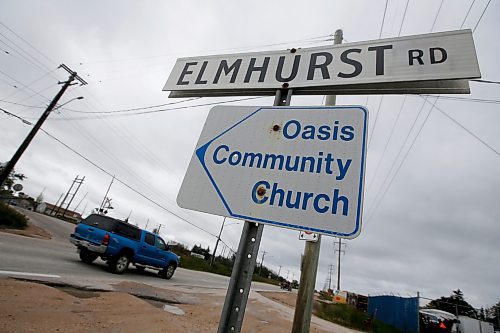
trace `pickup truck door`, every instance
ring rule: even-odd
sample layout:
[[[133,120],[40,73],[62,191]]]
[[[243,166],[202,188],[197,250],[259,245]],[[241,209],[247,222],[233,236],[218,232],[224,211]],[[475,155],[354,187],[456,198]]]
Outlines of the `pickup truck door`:
[[[155,244],[156,236],[153,234],[148,232],[144,232],[143,240],[139,246],[136,257],[136,262],[140,264],[153,266],[158,267],[162,267],[162,264],[160,260],[158,260],[158,253],[157,255],[158,250]]]
[[[166,267],[166,266],[168,262],[168,257],[167,246],[165,242],[161,237],[157,236],[156,239],[156,247],[157,249],[156,254],[156,258],[159,262],[161,266],[162,267]]]

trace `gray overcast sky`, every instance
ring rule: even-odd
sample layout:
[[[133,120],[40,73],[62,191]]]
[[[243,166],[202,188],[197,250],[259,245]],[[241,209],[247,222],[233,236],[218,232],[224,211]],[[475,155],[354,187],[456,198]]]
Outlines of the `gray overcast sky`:
[[[130,112],[101,115],[87,113],[136,108],[176,102],[161,90],[177,57],[318,46],[332,44],[330,35],[338,28],[344,29],[345,43],[389,37],[426,33],[476,27],[489,0],[477,0],[466,17],[472,0],[444,0],[438,14],[441,0],[410,1],[403,21],[406,1],[389,0],[382,30],[382,20],[386,1],[172,1],[5,1],[0,2],[0,107],[33,122],[59,89],[57,82],[68,75],[56,66],[63,62],[88,81],[87,87],[73,86],[60,102],[79,96],[84,96],[53,113],[42,128],[108,172],[102,171],[45,134],[40,132],[15,168],[29,177],[24,183],[26,193],[36,196],[42,192],[46,201],[55,203],[77,175],[86,179],[70,209],[88,193],[78,210],[88,213],[100,203],[113,175],[163,207],[159,207],[116,180],[109,193],[115,207],[111,215],[122,219],[131,214],[131,221],[149,229],[161,222],[164,237],[190,245],[214,246],[215,238],[169,213],[169,210],[213,234],[217,234],[223,218],[178,208],[174,201],[210,107],[195,105],[225,101],[232,98],[205,98],[147,110],[164,111],[140,115]],[[426,297],[433,298],[450,295],[458,287],[475,307],[491,306],[500,300],[500,207],[498,203],[500,183],[500,116],[498,104],[440,99],[433,109],[419,96],[355,96],[339,96],[338,104],[365,104],[370,111],[370,145],[368,150],[363,229],[359,238],[348,242],[342,260],[342,289],[360,293],[414,295],[419,291]],[[267,226],[259,249],[269,252],[264,263],[285,276],[298,278],[300,258],[304,245],[298,238],[298,232]],[[500,29],[500,1],[492,0],[473,34],[483,79],[500,81],[498,33]],[[31,128],[18,119],[0,113],[0,161],[8,161]],[[329,264],[336,264],[332,238],[323,237],[316,287],[323,288]],[[500,85],[472,82],[470,98],[499,100]],[[233,249],[237,249],[242,223],[230,219],[221,239]],[[291,105],[321,105],[323,97],[293,97]],[[272,97],[238,102],[232,105],[272,105]],[[192,105],[184,109],[167,109]]]

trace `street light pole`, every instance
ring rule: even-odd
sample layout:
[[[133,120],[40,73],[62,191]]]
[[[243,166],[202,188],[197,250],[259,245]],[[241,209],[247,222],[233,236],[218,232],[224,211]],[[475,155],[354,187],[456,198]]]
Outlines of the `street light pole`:
[[[76,77],[84,84],[85,81],[82,80],[78,77],[76,72],[70,72],[70,75],[68,79],[64,84],[60,90],[50,103],[28,135],[17,150],[13,156],[3,169],[0,175],[0,188],[3,188],[4,183],[14,168],[17,162],[29,145],[40,128],[51,112],[56,106],[59,100],[67,89],[71,84]],[[59,66],[67,70],[67,67],[63,65]]]
[[[226,222],[226,217],[224,217],[223,222],[221,227],[220,232],[217,238],[217,239],[212,256],[210,263],[210,266],[212,266],[214,262],[217,248],[220,241],[221,236],[224,226],[225,220]]]

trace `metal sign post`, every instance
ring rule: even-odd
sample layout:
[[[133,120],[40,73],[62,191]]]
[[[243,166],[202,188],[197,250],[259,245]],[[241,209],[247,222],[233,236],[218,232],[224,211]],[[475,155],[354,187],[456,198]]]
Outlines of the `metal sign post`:
[[[233,266],[232,273],[218,327],[218,333],[235,332],[241,332],[246,306],[251,285],[252,278],[255,267],[260,244],[263,230],[263,224],[245,221],[238,248]],[[292,94],[292,90],[285,89],[276,91],[274,106],[289,106]]]

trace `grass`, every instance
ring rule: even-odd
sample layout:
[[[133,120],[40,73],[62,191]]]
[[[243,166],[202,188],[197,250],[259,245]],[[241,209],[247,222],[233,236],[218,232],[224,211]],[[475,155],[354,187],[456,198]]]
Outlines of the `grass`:
[[[180,267],[192,270],[208,272],[226,276],[231,276],[232,266],[227,262],[220,262],[219,260],[215,260],[214,264],[210,267],[210,260],[206,260],[199,258],[194,257],[188,254],[189,255],[181,255]],[[254,281],[266,283],[275,285],[279,285],[279,281],[262,277],[254,273],[252,280]]]
[[[192,270],[209,272],[221,275],[230,276],[231,274],[231,267],[220,263],[216,261],[211,267],[210,265],[210,261],[194,257],[188,254],[189,255],[181,255],[180,266],[181,267]]]
[[[5,204],[0,202],[0,226],[8,228],[19,229],[25,229],[27,226],[27,220],[25,216]]]
[[[320,303],[315,312],[318,317],[343,326],[363,331],[378,333],[401,333],[401,331],[380,321],[376,320],[370,325],[370,316],[366,313],[358,310],[350,305],[344,304],[328,304]]]

